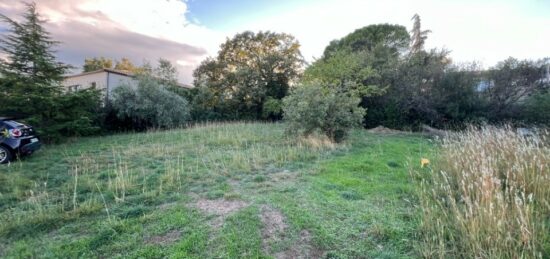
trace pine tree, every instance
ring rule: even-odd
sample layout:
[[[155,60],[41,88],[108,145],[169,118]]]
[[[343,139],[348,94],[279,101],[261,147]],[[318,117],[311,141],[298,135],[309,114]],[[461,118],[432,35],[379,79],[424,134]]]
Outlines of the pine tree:
[[[0,60],[0,115],[16,117],[36,127],[43,140],[51,142],[59,140],[63,137],[93,134],[99,130],[95,123],[99,120],[98,111],[101,93],[97,90],[86,90],[75,93],[64,93],[61,83],[64,75],[70,67],[62,63],[56,61],[54,48],[60,43],[51,38],[49,34],[44,28],[35,4],[27,4],[26,12],[21,22],[16,21],[0,13],[0,20],[6,22],[9,26],[8,32],[0,41],[0,52],[6,56],[6,60]]]
[[[35,3],[29,3],[26,12],[22,17],[22,22],[18,22],[0,13],[0,19],[9,25],[8,33],[0,40],[0,52],[6,56],[6,60],[0,60],[0,74],[1,78],[0,85],[0,102],[4,105],[0,106],[0,114],[21,117],[25,117],[47,112],[53,98],[62,92],[61,83],[64,75],[70,67],[55,60],[54,49],[59,43],[51,39],[50,35],[43,27],[44,21],[40,19]]]

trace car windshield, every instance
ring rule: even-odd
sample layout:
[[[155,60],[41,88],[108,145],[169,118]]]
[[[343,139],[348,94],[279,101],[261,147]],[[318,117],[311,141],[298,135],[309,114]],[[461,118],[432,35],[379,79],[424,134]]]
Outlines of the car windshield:
[[[25,127],[25,125],[15,121],[11,120],[2,121],[5,122],[3,123],[10,127],[15,128],[21,128]]]

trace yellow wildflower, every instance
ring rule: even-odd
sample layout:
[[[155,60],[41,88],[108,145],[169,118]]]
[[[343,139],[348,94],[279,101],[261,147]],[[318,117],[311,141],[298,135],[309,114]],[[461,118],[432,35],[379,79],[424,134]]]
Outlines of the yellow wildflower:
[[[421,158],[421,168],[423,168],[428,165],[430,164],[430,163],[429,159],[425,158]]]

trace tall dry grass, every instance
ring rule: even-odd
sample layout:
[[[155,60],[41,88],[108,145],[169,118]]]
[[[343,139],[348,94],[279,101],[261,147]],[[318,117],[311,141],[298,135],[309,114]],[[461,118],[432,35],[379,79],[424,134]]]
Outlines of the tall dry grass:
[[[419,248],[423,256],[429,258],[550,258],[550,151],[548,133],[542,131],[535,137],[523,137],[511,128],[486,127],[481,129],[470,129],[465,132],[451,135],[444,139],[439,156],[432,169],[421,172],[420,196],[422,217],[421,224],[423,241]]]

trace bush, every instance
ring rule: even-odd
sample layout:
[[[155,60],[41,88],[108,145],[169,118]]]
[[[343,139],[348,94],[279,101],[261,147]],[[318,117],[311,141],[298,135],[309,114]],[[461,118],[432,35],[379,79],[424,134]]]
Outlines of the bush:
[[[424,257],[455,258],[548,258],[550,254],[550,201],[550,149],[544,131],[537,137],[523,137],[510,128],[503,129],[488,127],[480,130],[471,130],[451,136],[445,139],[433,172],[419,172],[423,178],[420,195],[422,216],[421,227],[423,234],[422,253]]]
[[[102,119],[101,112],[101,92],[97,90],[88,89],[79,92],[58,94],[47,98],[48,102],[43,102],[39,110],[35,107],[33,113],[13,116],[32,126],[36,129],[42,140],[49,143],[58,142],[67,137],[71,137],[88,136],[96,134],[101,131],[100,123]],[[20,98],[24,98],[23,94]]]
[[[313,84],[314,85],[303,85],[293,89],[290,95],[283,99],[283,103],[284,119],[287,123],[287,128],[288,132],[307,136],[317,131],[323,133],[333,141],[340,142],[346,137],[350,129],[357,126],[360,126],[366,110],[358,106],[360,99],[345,93],[339,92],[334,89]]]
[[[522,113],[522,117],[526,122],[541,125],[550,126],[550,89],[549,91],[538,93],[529,97],[526,102]]]
[[[272,97],[268,97],[266,101],[264,102],[263,107],[262,118],[265,119],[276,120],[280,120],[282,117],[282,100],[273,98]]]
[[[155,79],[147,76],[139,78],[137,87],[126,85],[116,88],[113,92],[113,100],[111,105],[119,120],[128,120],[132,122],[133,129],[139,130],[143,130],[149,127],[164,128],[171,128],[184,125],[190,118],[188,102],[182,97],[169,91]]]

